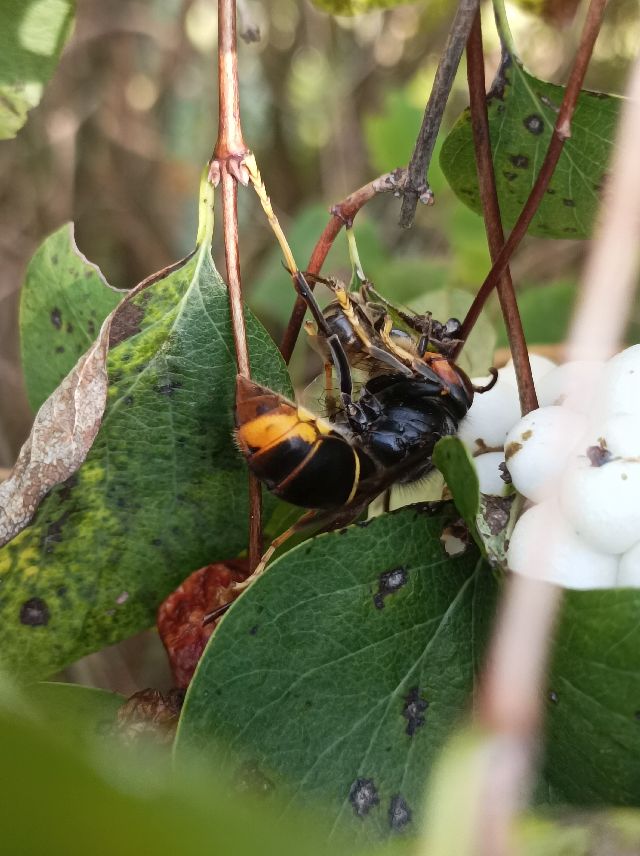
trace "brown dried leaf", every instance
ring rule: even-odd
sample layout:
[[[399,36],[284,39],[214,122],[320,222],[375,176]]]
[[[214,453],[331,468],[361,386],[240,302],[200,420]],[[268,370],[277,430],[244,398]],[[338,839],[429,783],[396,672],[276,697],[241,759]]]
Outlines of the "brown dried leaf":
[[[188,686],[203,651],[218,622],[213,622],[203,625],[205,615],[236,598],[231,588],[234,582],[244,580],[248,574],[248,564],[246,558],[206,566],[192,573],[159,607],[157,621],[158,631],[167,652],[176,685],[183,688]]]
[[[110,348],[137,332],[136,323],[140,309],[129,302],[141,291],[183,265],[186,259],[182,260],[147,278],[130,291],[104,321],[96,340],[40,408],[35,418],[31,433],[20,452],[17,461],[7,479],[0,484],[0,546],[8,542],[28,525],[45,495],[55,486],[69,478],[80,466],[86,458],[100,427],[106,403],[108,384],[106,360]]]
[[[108,382],[106,367],[111,321],[118,308],[104,321],[97,339],[59,386],[44,403],[36,415],[31,434],[23,446],[8,479],[0,485],[0,545],[9,541],[29,523],[42,499],[52,487],[62,482],[74,473],[85,459],[100,426],[105,406]]]

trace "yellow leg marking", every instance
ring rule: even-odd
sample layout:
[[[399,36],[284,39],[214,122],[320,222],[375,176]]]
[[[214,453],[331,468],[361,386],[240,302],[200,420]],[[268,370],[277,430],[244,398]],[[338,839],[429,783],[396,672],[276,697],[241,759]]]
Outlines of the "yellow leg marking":
[[[234,591],[239,592],[243,591],[251,585],[265,570],[268,563],[277,549],[291,537],[294,533],[298,531],[313,520],[317,516],[317,512],[314,510],[306,513],[291,527],[274,539],[271,544],[262,557],[252,574],[243,581],[239,582],[234,585]]]
[[[353,448],[352,449],[355,460],[355,474],[353,486],[351,491],[346,501],[347,506],[352,500],[355,496],[359,484],[360,472],[361,468],[359,458],[357,454]]]
[[[257,165],[254,155],[250,152],[243,161],[246,166],[253,186],[257,194],[270,225],[277,239],[283,253],[287,267],[293,276],[298,270],[293,254],[273,209],[272,205],[259,171]]]

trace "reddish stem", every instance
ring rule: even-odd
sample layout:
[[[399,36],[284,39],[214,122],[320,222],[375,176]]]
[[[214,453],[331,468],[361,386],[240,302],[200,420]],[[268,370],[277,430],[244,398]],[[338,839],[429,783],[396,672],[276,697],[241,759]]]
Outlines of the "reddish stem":
[[[356,215],[363,206],[378,194],[398,190],[406,180],[406,170],[398,169],[392,172],[384,174],[369,182],[332,207],[330,218],[315,246],[306,269],[309,273],[318,274],[336,238],[343,226],[351,226]],[[297,297],[290,319],[281,342],[280,349],[285,362],[289,363],[300,331],[306,310],[306,303],[301,297]],[[315,284],[311,283],[309,287],[313,288]]]
[[[218,60],[219,120],[218,137],[211,166],[210,175],[215,184],[219,180],[221,184],[224,245],[230,312],[239,375],[250,378],[250,366],[243,306],[240,265],[237,207],[237,181],[242,179],[242,160],[247,151],[243,138],[240,120],[236,41],[236,0],[218,0]],[[254,569],[259,563],[262,553],[262,538],[261,523],[262,497],[260,484],[250,472],[249,479],[249,569]]]
[[[480,13],[474,18],[467,46],[467,70],[472,128],[481,202],[491,259],[494,263],[504,245],[504,237],[493,166],[486,97],[483,44]],[[507,265],[497,281],[497,290],[506,327],[516,375],[520,397],[521,410],[524,414],[538,407],[525,338],[510,271]]]
[[[461,340],[465,341],[476,322],[485,303],[507,266],[513,253],[523,238],[542,200],[562,152],[565,141],[571,136],[571,121],[597,36],[608,0],[591,0],[583,29],[579,46],[548,149],[534,185],[515,225],[476,296],[472,305],[462,325]]]

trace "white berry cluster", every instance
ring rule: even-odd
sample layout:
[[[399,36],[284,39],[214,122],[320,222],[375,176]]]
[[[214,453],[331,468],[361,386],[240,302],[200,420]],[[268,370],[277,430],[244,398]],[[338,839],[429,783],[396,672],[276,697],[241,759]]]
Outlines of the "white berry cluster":
[[[516,524],[509,543],[507,559],[510,570],[575,589],[640,586],[640,345],[633,346],[606,362],[580,361],[557,366],[543,357],[531,355],[532,370],[540,407],[521,419],[513,364],[501,368],[496,386],[487,393],[476,396],[467,417],[461,422],[459,435],[474,456],[482,493],[503,496],[507,488],[499,468],[504,462],[516,490],[526,498],[529,506]],[[480,386],[486,379],[474,380]]]

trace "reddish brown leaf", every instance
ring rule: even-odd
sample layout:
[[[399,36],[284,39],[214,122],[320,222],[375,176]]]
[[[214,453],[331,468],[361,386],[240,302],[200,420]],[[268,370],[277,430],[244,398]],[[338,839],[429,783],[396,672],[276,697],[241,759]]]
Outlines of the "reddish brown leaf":
[[[203,625],[204,616],[235,598],[232,588],[233,583],[245,579],[248,574],[248,564],[246,558],[206,566],[191,574],[161,605],[158,612],[157,624],[159,633],[168,655],[176,685],[183,688],[187,687],[206,644],[218,622],[216,621]]]

